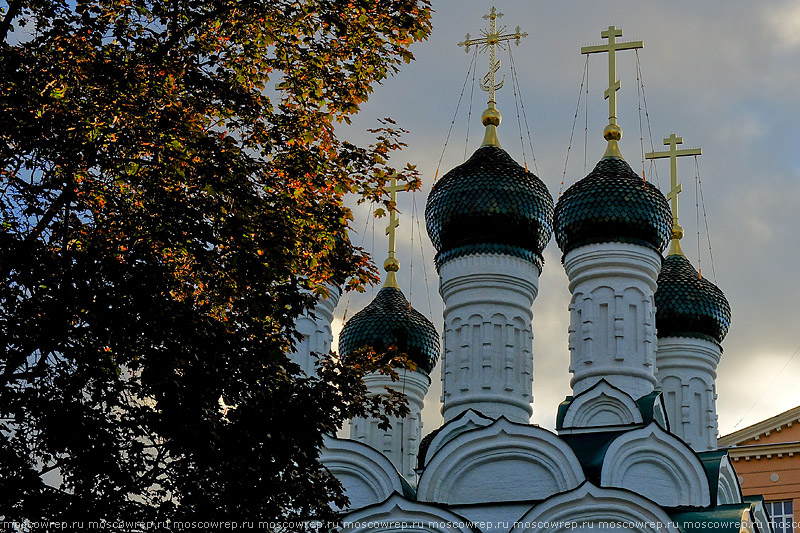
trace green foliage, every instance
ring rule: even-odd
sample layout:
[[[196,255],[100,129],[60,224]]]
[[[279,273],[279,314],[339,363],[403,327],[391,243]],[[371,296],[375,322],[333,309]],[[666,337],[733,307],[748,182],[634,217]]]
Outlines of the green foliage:
[[[412,58],[408,47],[431,31],[428,0],[202,0],[151,1],[147,0],[11,0],[0,13],[0,495],[0,515],[6,520],[131,520],[336,518],[328,502],[344,503],[339,485],[317,462],[322,437],[356,414],[404,411],[398,395],[368,400],[361,376],[384,367],[386,360],[363,356],[348,362],[324,355],[318,377],[304,377],[285,355],[296,341],[295,320],[330,283],[357,289],[376,277],[366,252],[350,244],[345,231],[352,218],[342,199],[348,194],[385,203],[389,153],[401,147],[400,129],[387,119],[368,148],[338,140],[333,127],[356,113],[375,85]],[[411,166],[399,178],[417,187],[417,175]]]

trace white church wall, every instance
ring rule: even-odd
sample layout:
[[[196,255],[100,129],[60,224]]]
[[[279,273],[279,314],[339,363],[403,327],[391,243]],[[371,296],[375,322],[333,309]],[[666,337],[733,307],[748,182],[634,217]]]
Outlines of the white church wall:
[[[424,397],[430,385],[430,378],[421,372],[405,370],[399,370],[399,381],[392,381],[389,376],[382,374],[368,374],[364,379],[370,394],[386,394],[385,386],[405,393],[409,412],[404,418],[390,417],[391,427],[385,430],[378,427],[378,419],[357,417],[350,420],[350,438],[367,445],[383,453],[406,479],[415,484],[416,476],[417,457],[422,437],[422,420],[421,413],[424,403]]]
[[[664,393],[666,406],[670,419],[672,432],[686,442],[697,452],[717,449],[718,425],[716,410],[716,369],[721,357],[721,347],[716,343],[706,339],[683,337],[665,337],[658,339],[657,368],[656,376]]]
[[[462,516],[439,507],[417,502],[411,502],[396,494],[384,501],[346,516],[341,531],[356,533],[395,533],[399,531],[407,532],[444,533],[479,533],[480,529],[472,527],[470,521]]]
[[[654,294],[657,279],[661,266],[661,255],[650,248],[629,243],[609,242],[582,246],[571,251],[564,256],[564,267],[570,280],[569,288],[572,295],[570,305],[569,348],[571,355],[570,370],[573,374],[571,385],[576,396],[591,387],[603,378],[635,399],[651,393],[656,385],[655,370],[655,352],[656,348]]]
[[[341,483],[350,501],[349,509],[358,509],[384,501],[393,493],[403,493],[403,484],[399,474],[390,461],[381,453],[366,445],[350,440],[338,439],[326,436],[319,460]]]
[[[330,352],[333,339],[332,330],[333,313],[341,295],[340,289],[332,285],[328,285],[329,296],[320,298],[312,312],[307,312],[301,315],[296,322],[297,331],[303,336],[296,344],[295,351],[289,355],[290,359],[301,367],[302,371],[311,376],[315,374],[315,365],[317,360],[311,353],[326,354]]]
[[[417,492],[417,500],[454,505],[493,502],[507,502],[542,499],[578,486],[585,478],[580,464],[571,448],[554,434],[540,427],[513,423],[502,418],[491,425],[462,434],[448,442],[431,457],[419,481]]]
[[[653,423],[645,427],[625,433],[612,442],[605,453],[601,474],[601,486],[606,487],[614,487],[627,489],[648,498],[662,506],[707,506],[711,503],[708,479],[699,457],[684,443]]]
[[[464,412],[458,417],[448,422],[440,428],[429,444],[422,462],[423,465],[427,465],[431,457],[445,444],[459,435],[468,431],[492,424],[495,421],[471,409]]]
[[[612,488],[599,488],[587,482],[574,490],[553,497],[532,508],[511,531],[515,533],[528,533],[595,532],[604,530],[619,531],[634,531],[644,533],[680,533],[666,513],[651,501],[629,491]]]
[[[445,421],[451,420],[467,409],[472,408],[491,418],[505,417],[516,422],[527,423],[531,416],[533,364],[532,339],[532,305],[538,293],[539,270],[535,265],[522,259],[502,254],[477,254],[451,259],[440,266],[440,292],[444,301],[444,338],[442,411]]]

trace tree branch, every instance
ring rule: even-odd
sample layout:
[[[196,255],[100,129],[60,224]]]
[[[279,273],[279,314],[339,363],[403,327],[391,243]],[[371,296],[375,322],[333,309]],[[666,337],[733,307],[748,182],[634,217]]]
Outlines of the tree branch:
[[[46,354],[42,354],[37,362],[32,368],[28,368],[19,372],[14,372],[21,367],[35,351],[28,352],[25,356],[26,350],[21,350],[14,354],[10,354],[4,370],[1,376],[3,385],[22,379],[35,378],[44,376],[44,369],[48,359],[54,353],[49,350]]]
[[[56,461],[53,465],[42,470],[39,474],[40,477],[45,475],[61,467],[64,463],[63,461]]]
[[[12,20],[17,17],[22,8],[23,0],[14,0],[9,4],[9,8],[4,19],[0,23],[0,39],[4,42],[6,41],[8,33],[10,29]]]
[[[37,238],[47,227],[50,224],[57,213],[68,201],[73,191],[71,184],[67,184],[67,185],[53,203],[49,207],[47,211],[34,228],[24,239],[25,243],[28,243]]]
[[[229,4],[208,12],[203,15],[197,17],[172,34],[166,41],[157,48],[154,54],[155,59],[159,61],[183,38],[192,30],[197,28],[207,21],[216,17],[234,8],[234,4]]]

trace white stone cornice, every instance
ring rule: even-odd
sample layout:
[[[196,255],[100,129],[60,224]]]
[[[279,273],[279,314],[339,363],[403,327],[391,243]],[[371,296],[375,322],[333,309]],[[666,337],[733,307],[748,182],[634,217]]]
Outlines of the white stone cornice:
[[[363,380],[371,395],[380,394],[385,394],[387,387],[402,392],[406,397],[408,402],[413,403],[421,410],[424,403],[424,398],[431,384],[431,379],[427,374],[418,371],[398,369],[398,379],[394,382],[389,375],[375,373],[366,375]]]
[[[695,368],[712,371],[716,374],[716,368],[721,358],[721,349],[717,343],[705,339],[693,337],[663,337],[658,339],[657,364],[659,368],[663,366],[676,366],[691,365]]]
[[[770,459],[774,457],[777,458],[783,455],[792,456],[795,454],[800,454],[800,442],[790,442],[786,443],[759,444],[740,446],[734,446],[727,448],[730,456],[736,461],[740,459],[763,458]]]
[[[449,268],[461,268],[470,271],[479,270],[483,267],[499,268],[512,273],[524,269],[535,269],[538,274],[538,268],[531,262],[516,256],[505,254],[479,253],[476,253],[452,258],[442,265],[442,269],[446,266]]]
[[[519,308],[525,311],[529,310],[538,292],[538,287],[523,278],[514,278],[503,275],[485,274],[472,274],[460,278],[441,283],[441,292],[443,299],[451,295],[458,297],[458,292],[482,286],[493,287],[499,290],[513,291],[530,296],[521,302],[508,302],[517,304]],[[493,296],[491,292],[483,292],[479,298],[457,298],[451,301],[450,311],[456,310],[463,306],[474,304],[480,304],[493,305],[497,303],[497,298]]]
[[[641,391],[637,387],[637,398],[652,392],[653,388],[657,382],[652,372],[646,369],[636,368],[631,368],[620,365],[619,368],[615,368],[613,376],[609,376],[609,371],[607,367],[602,368],[583,370],[576,376],[571,379],[570,383],[576,391],[577,395],[589,389],[582,387],[578,390],[575,386],[579,381],[586,380],[595,383],[601,379],[606,379],[613,382],[615,385],[619,384],[619,389],[625,387],[625,382],[629,381],[644,382],[651,384],[650,390],[640,394]]]
[[[586,245],[572,250],[564,256],[564,267],[570,277],[570,283],[569,287],[571,291],[580,283],[596,278],[620,277],[638,280],[648,284],[654,292],[656,288],[655,281],[660,271],[662,262],[661,255],[648,247],[630,243],[616,242],[610,242]],[[602,269],[597,268],[598,264],[602,264]]]
[[[455,258],[444,264],[440,270],[440,292],[448,305],[448,310],[454,310],[461,306],[474,303],[489,304],[497,303],[496,290],[507,290],[524,297],[522,299],[514,298],[508,303],[515,304],[530,313],[530,308],[538,293],[539,270],[532,264],[517,257],[497,254],[477,254]],[[480,291],[480,287],[492,287],[496,291]]]

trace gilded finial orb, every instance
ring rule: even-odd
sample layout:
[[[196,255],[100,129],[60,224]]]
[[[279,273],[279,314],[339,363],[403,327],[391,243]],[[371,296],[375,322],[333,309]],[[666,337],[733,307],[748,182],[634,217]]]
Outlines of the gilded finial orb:
[[[388,257],[384,263],[384,270],[387,272],[395,272],[399,271],[400,262],[394,257]]]
[[[616,124],[609,124],[604,128],[603,135],[604,139],[608,141],[614,140],[615,141],[619,141],[622,136],[622,130],[620,126]]]
[[[619,149],[618,142],[622,136],[622,130],[620,126],[613,122],[604,128],[603,135],[604,139],[608,141],[608,145],[604,157],[613,157],[623,159]]]
[[[668,257],[674,255],[685,256],[680,245],[680,241],[684,235],[683,228],[678,224],[674,222],[671,232],[671,237],[672,237],[669,248],[667,254]]]
[[[483,113],[481,117],[482,123],[486,128],[486,129],[482,146],[491,146],[500,147],[499,140],[497,134],[497,127],[501,123],[502,117],[500,113],[496,108],[495,102],[490,100],[488,103],[488,107]]]
[[[499,126],[501,122],[502,118],[501,114],[496,108],[494,102],[489,102],[488,108],[482,113],[481,120],[483,125],[486,126],[492,125],[495,126]]]

